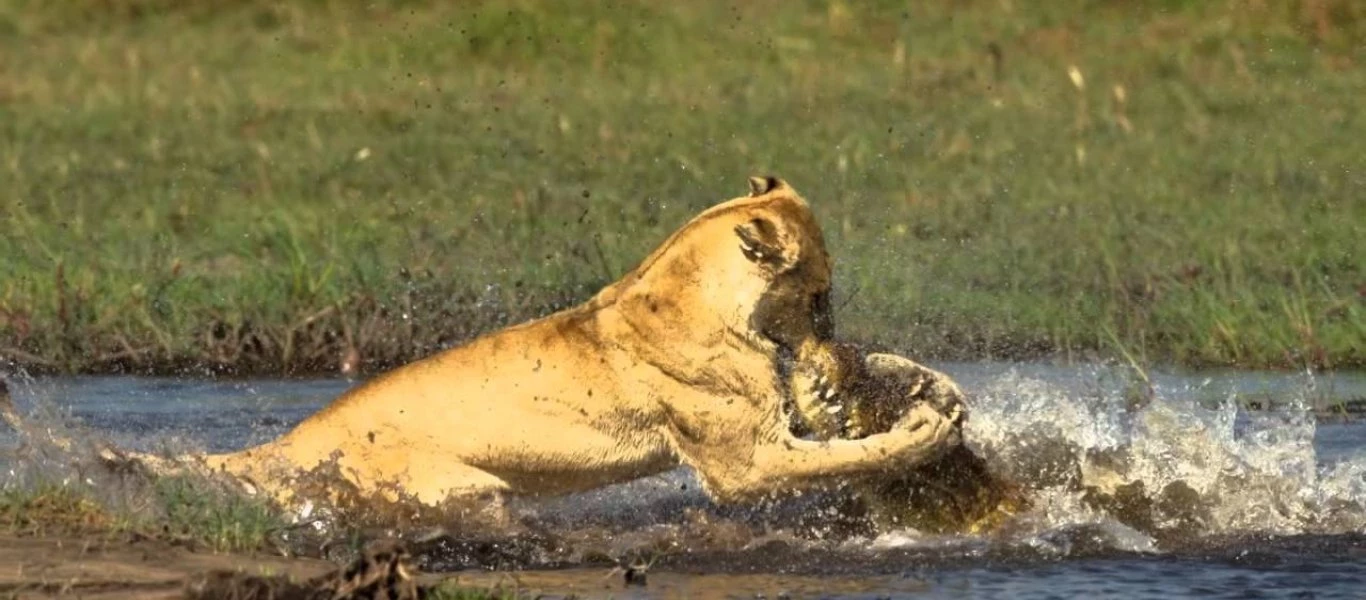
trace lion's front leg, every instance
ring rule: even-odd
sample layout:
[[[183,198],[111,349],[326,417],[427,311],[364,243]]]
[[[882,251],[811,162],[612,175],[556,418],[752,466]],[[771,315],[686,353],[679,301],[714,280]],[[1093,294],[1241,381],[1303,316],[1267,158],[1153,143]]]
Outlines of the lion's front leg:
[[[899,472],[929,462],[960,442],[956,411],[946,416],[928,405],[912,408],[890,431],[857,440],[808,441],[796,437],[785,427],[775,423],[773,433],[748,442],[748,447],[739,439],[687,456],[688,462],[696,468],[711,496],[719,502],[737,502],[750,500],[776,493],[807,489],[887,472]]]

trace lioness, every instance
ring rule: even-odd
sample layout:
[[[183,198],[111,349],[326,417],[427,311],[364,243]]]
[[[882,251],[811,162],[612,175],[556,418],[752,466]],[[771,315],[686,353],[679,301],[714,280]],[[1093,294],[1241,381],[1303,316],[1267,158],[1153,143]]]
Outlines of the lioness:
[[[789,383],[794,397],[794,431],[828,439],[858,439],[890,429],[908,410],[927,406],[944,415],[967,415],[961,409],[965,395],[947,375],[893,354],[865,353],[853,345],[810,338],[799,345]],[[993,530],[1007,518],[1029,506],[1023,490],[993,473],[983,459],[960,443],[938,458],[855,482],[854,490],[874,527],[882,532],[894,527],[910,527],[932,533],[973,533]]]
[[[712,206],[680,228],[634,270],[581,305],[493,333],[384,374],[352,389],[275,441],[237,452],[198,457],[205,467],[227,473],[283,503],[292,501],[288,475],[334,459],[344,475],[362,491],[388,492],[394,485],[423,504],[438,504],[449,497],[490,492],[530,495],[570,493],[661,472],[683,463],[695,469],[707,493],[718,502],[734,502],[924,463],[958,443],[956,417],[927,406],[914,407],[884,432],[853,440],[809,441],[793,436],[784,407],[790,397],[782,366],[806,340],[828,340],[834,331],[830,306],[831,265],[819,227],[806,202],[782,179],[751,178],[750,195]],[[130,455],[158,471],[168,463],[148,455]]]

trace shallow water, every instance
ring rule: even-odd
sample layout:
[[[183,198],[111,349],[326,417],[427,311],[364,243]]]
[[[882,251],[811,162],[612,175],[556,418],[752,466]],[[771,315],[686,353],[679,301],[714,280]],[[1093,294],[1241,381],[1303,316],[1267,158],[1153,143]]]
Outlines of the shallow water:
[[[990,537],[922,535],[914,531],[889,532],[874,538],[825,536],[802,517],[822,506],[820,498],[802,498],[753,509],[711,507],[685,470],[557,500],[513,503],[522,524],[510,531],[435,537],[422,554],[425,569],[464,570],[462,579],[591,596],[638,597],[791,597],[1058,598],[1082,597],[1251,598],[1366,598],[1366,423],[1317,420],[1305,409],[1314,404],[1366,396],[1366,372],[1316,375],[1226,371],[1156,373],[1153,402],[1137,408],[1127,406],[1124,377],[1099,366],[1061,367],[1043,364],[951,363],[934,365],[957,379],[972,399],[967,441],[1002,471],[1031,484],[1036,507]],[[78,422],[117,444],[144,449],[188,445],[214,450],[232,449],[276,436],[353,384],[345,381],[208,381],[123,377],[18,381],[15,389],[22,411]],[[1077,493],[1048,479],[1058,466],[1075,469],[1099,455],[1122,465],[1125,476],[1155,490],[1175,484],[1189,491],[1182,509],[1197,518],[1144,531],[1084,504]],[[624,587],[611,562],[652,562],[646,587]],[[498,567],[526,569],[513,579],[479,570]],[[1271,403],[1272,410],[1242,411],[1236,401]],[[13,448],[16,437],[0,433],[0,447]]]

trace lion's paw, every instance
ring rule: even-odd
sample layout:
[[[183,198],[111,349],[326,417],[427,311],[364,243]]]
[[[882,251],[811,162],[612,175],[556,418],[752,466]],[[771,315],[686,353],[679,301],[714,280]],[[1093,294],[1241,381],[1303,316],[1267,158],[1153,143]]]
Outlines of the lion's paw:
[[[920,404],[910,408],[903,417],[896,422],[889,432],[899,443],[899,451],[897,452],[898,468],[903,468],[908,465],[916,465],[931,461],[961,443],[961,429],[955,422],[956,415],[944,414],[927,404]]]
[[[871,375],[894,379],[903,391],[904,398],[912,404],[927,404],[943,415],[950,418],[955,424],[960,424],[966,417],[966,396],[955,382],[945,374],[898,355],[881,353],[870,353],[865,360],[866,368]]]

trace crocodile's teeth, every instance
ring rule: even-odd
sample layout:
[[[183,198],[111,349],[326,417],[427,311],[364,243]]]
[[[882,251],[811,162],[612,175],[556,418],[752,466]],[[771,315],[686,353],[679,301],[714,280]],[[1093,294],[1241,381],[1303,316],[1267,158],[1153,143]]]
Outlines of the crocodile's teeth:
[[[841,404],[833,404],[826,407],[825,411],[829,414],[836,414],[842,411],[845,407]]]

